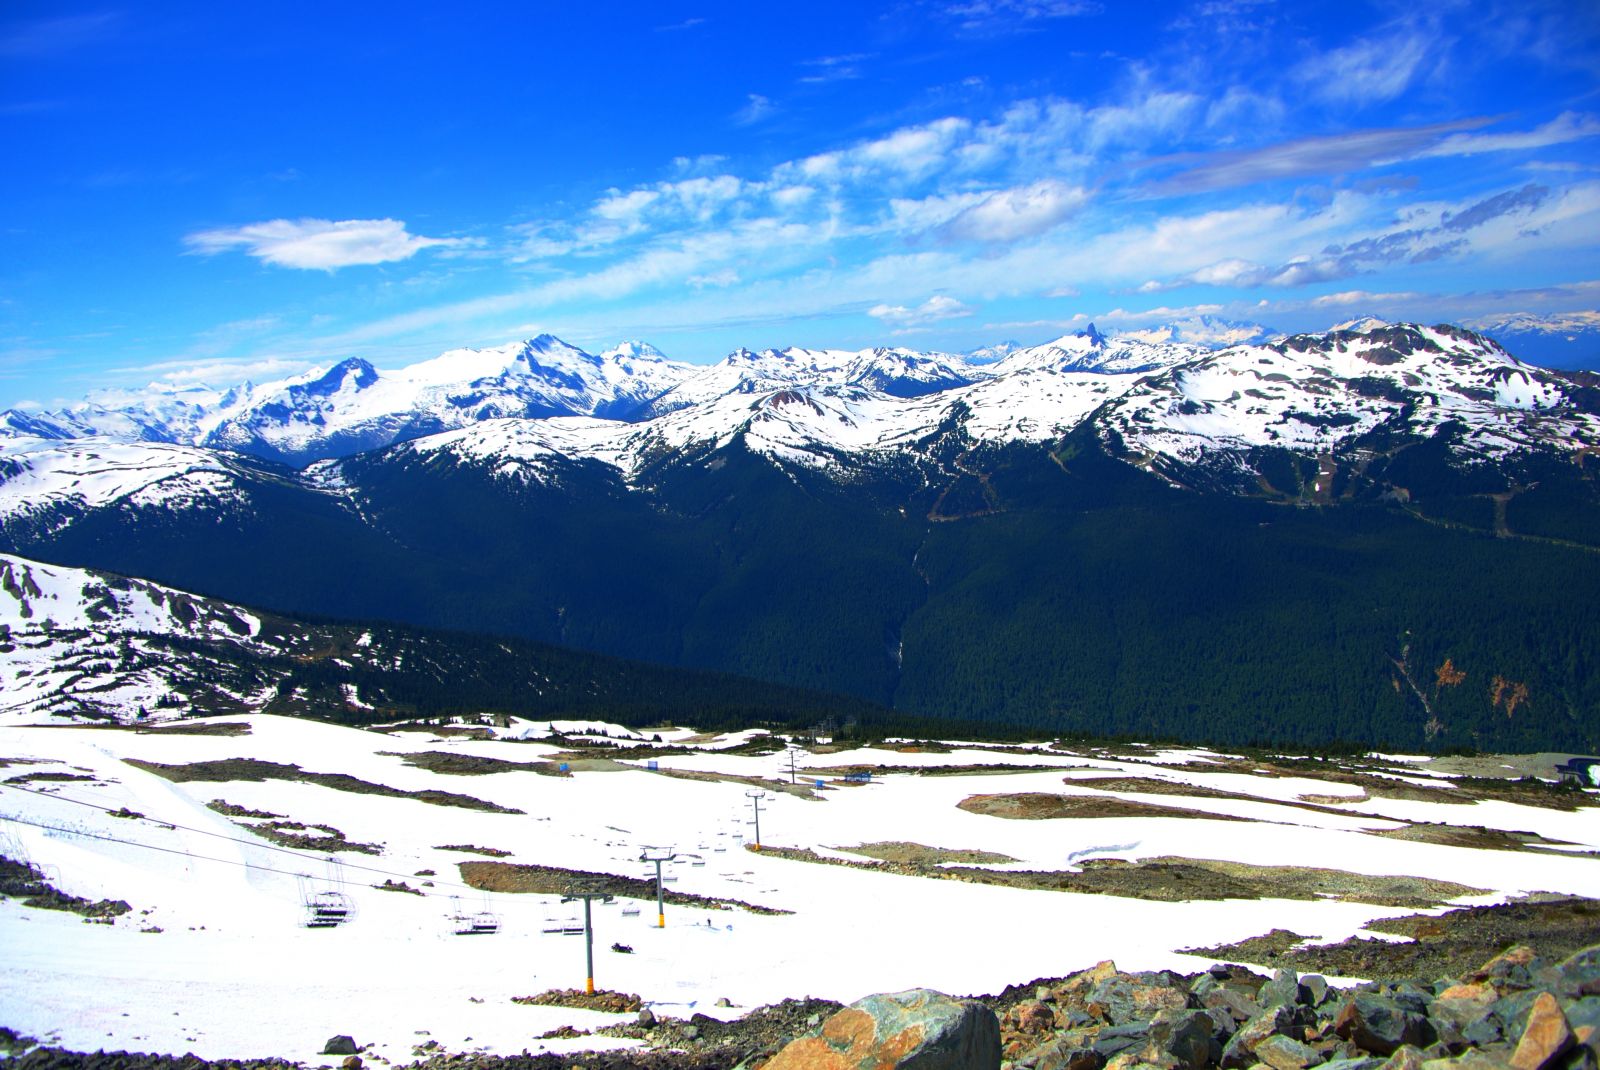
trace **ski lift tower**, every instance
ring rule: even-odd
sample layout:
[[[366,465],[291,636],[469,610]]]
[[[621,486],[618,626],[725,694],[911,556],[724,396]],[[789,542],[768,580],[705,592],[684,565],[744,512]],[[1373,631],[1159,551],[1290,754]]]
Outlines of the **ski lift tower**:
[[[613,902],[613,896],[601,890],[598,881],[590,879],[572,882],[568,887],[567,892],[562,898],[562,902],[574,902],[580,899],[584,902],[584,928],[587,972],[586,981],[586,992],[591,995],[595,993],[593,953],[592,902],[597,899],[605,903]]]
[[[659,850],[652,854],[650,848],[641,848],[640,861],[653,863],[655,867],[658,910],[658,928],[664,928],[663,864],[673,861],[678,857],[672,848],[667,848],[664,853]]]
[[[750,800],[753,811],[754,839],[753,850],[760,852],[761,848],[759,818],[762,800],[772,798],[759,789],[753,789],[745,793]]]

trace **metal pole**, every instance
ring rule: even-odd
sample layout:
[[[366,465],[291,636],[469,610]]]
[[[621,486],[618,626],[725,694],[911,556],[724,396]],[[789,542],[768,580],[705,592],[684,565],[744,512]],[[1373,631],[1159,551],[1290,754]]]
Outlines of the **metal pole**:
[[[592,911],[592,897],[585,895],[584,899],[585,909],[585,930],[587,969],[586,990],[587,994],[593,995],[595,991],[593,955]]]
[[[654,862],[656,869],[656,883],[658,914],[658,928],[665,928],[664,916],[663,864],[674,860],[678,857],[674,849],[668,848],[664,854],[649,855],[650,848],[641,848],[640,861]]]
[[[658,909],[658,927],[664,928],[664,905],[663,874],[662,867],[665,859],[655,859]]]
[[[756,851],[761,851],[761,846],[759,822],[760,804],[762,793],[758,790],[746,793],[751,800],[754,816],[754,822],[755,842],[752,848]]]

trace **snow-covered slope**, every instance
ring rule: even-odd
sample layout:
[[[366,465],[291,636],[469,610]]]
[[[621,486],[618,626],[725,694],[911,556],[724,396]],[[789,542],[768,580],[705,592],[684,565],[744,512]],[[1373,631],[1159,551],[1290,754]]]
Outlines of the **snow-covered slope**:
[[[44,564],[0,554],[0,679],[7,681],[0,691],[0,714],[75,714],[95,716],[124,716],[159,712],[159,704],[175,694],[221,686],[213,674],[214,662],[201,653],[179,658],[151,646],[154,635],[253,646],[262,626],[259,618],[247,611],[148,582]],[[250,697],[238,693],[232,697],[245,704]]]
[[[706,403],[733,392],[764,392],[792,386],[817,387],[861,387],[899,398],[915,398],[965,385],[991,374],[956,355],[922,352],[902,348],[878,347],[857,351],[808,349],[793,347],[781,350],[771,349],[755,352],[741,348],[714,365],[701,369],[656,399],[645,410],[650,417]]]
[[[193,446],[156,442],[126,442],[105,438],[77,438],[65,440],[18,437],[0,440],[0,519],[58,527],[85,510],[122,506],[179,509],[196,505],[227,506],[243,501],[242,483],[255,479],[278,477],[250,459]]]
[[[1000,376],[1023,370],[1052,370],[1058,372],[1092,372],[1122,374],[1152,371],[1197,359],[1210,351],[1207,346],[1166,340],[1151,341],[1129,335],[1107,338],[1091,324],[1083,331],[1067,335],[1045,344],[1013,351],[991,367],[991,373]]]
[[[1460,464],[1489,463],[1525,450],[1575,451],[1600,445],[1600,418],[1574,399],[1569,382],[1555,374],[1520,362],[1491,340],[1462,329],[1362,321],[1351,329],[1292,337],[1277,345],[1232,347],[1143,380],[1098,417],[1100,433],[1114,432],[1134,452],[1180,464],[1211,463],[1259,447],[1279,447],[1306,455],[1336,455],[1381,428],[1403,441],[1448,434],[1451,453]]]

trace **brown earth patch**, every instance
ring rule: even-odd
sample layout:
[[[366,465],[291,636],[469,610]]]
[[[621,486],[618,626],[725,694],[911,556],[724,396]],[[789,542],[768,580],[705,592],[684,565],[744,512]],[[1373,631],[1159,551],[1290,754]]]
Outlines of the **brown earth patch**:
[[[410,752],[395,752],[379,751],[380,755],[401,758],[405,765],[444,775],[487,775],[501,773],[524,771],[550,776],[570,776],[570,772],[560,770],[559,763],[550,761],[521,762],[454,752],[436,751]]]
[[[436,845],[434,849],[438,850],[477,854],[492,858],[502,858],[511,856],[513,852],[495,848],[463,844],[453,845]]]
[[[277,780],[307,783],[345,792],[409,799],[434,805],[462,808],[495,813],[520,814],[525,812],[465,795],[435,790],[409,791],[361,780],[347,774],[309,772],[296,765],[249,759],[235,758],[176,765],[168,765],[136,759],[123,759],[126,763],[177,783],[192,782],[263,782]]]
[[[66,782],[83,781],[92,782],[101,779],[94,776],[71,773],[51,772],[33,772],[10,777],[3,783],[20,785],[29,783],[44,782]]]
[[[824,767],[813,767],[801,770],[800,775],[816,777],[847,775],[851,773],[869,773],[875,777],[889,775],[936,776],[969,776],[1059,772],[1086,767],[1058,764],[1037,764],[1029,765],[976,763],[960,765],[932,766],[881,764],[858,764]]]
[[[771,791],[784,793],[811,800],[821,800],[811,781],[793,784],[759,777],[727,773],[672,769],[659,769],[651,772],[672,778],[713,783],[730,783],[743,784]],[[637,769],[633,765],[620,768]]]
[[[654,902],[657,893],[654,880],[535,864],[518,864],[488,861],[465,861],[457,864],[463,881],[473,888],[493,892],[563,895],[577,882],[605,894]],[[786,915],[793,911],[761,906],[730,898],[700,896],[666,889],[663,900],[671,904],[721,910],[741,909],[755,914]]]
[[[247,722],[218,722],[194,723],[181,721],[162,725],[138,725],[133,727],[138,734],[162,734],[196,736],[233,737],[247,736],[251,734],[251,725]]]
[[[1278,968],[1354,977],[1420,977],[1462,976],[1476,969],[1490,956],[1520,943],[1537,947],[1542,956],[1558,961],[1594,943],[1596,931],[1600,931],[1600,900],[1562,896],[1543,896],[1497,906],[1458,908],[1437,917],[1420,915],[1376,921],[1366,927],[1370,930],[1408,937],[1410,942],[1400,943],[1356,937],[1334,944],[1292,949],[1303,937],[1281,930],[1238,943],[1185,951],[1225,961],[1241,961]]]
[[[1390,830],[1374,831],[1367,834],[1408,841],[1490,850],[1527,851],[1558,854],[1575,857],[1595,856],[1595,852],[1577,852],[1554,849],[1566,841],[1549,840],[1534,832],[1497,830],[1478,826],[1460,826],[1431,823],[1421,823]]]
[[[1247,819],[1200,810],[1170,807],[1107,796],[1083,796],[1029,792],[1013,794],[991,794],[970,796],[957,804],[958,808],[973,813],[1009,819],[1038,820],[1078,818],[1165,817],[1235,821]]]
[[[644,1008],[639,995],[601,989],[591,993],[578,989],[553,989],[536,995],[512,997],[511,1002],[522,1005],[553,1006],[617,1013],[634,1013]]]
[[[1450,882],[1401,875],[1376,877],[1311,867],[1273,867],[1165,856],[1132,862],[1109,859],[1087,860],[1078,871],[1009,871],[888,861],[860,862],[823,856],[807,849],[765,846],[760,853],[785,859],[874,870],[882,872],[1016,888],[1107,895],[1166,902],[1237,899],[1247,900],[1271,898],[1301,900],[1333,899],[1377,905],[1416,908],[1433,907],[1451,899],[1482,891]]]
[[[964,863],[977,865],[1014,863],[1019,860],[998,853],[973,849],[949,849],[933,847],[905,841],[887,841],[850,847],[838,847],[832,849],[884,861],[898,862],[921,866],[935,866],[946,863]]]

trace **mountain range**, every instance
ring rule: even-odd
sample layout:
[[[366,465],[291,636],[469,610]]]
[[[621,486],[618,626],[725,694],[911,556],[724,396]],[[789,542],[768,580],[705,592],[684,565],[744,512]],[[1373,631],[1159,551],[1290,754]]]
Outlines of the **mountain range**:
[[[979,359],[898,349],[739,351],[709,368],[677,364],[638,343],[593,356],[550,337],[488,350],[463,350],[393,373],[354,360],[287,385],[7,417],[0,443],[0,550],[61,565],[103,569],[281,613],[307,613],[521,638],[667,665],[732,673],[916,713],[1050,729],[1168,735],[1222,742],[1363,740],[1397,746],[1600,744],[1600,685],[1585,667],[1600,659],[1600,496],[1596,490],[1600,387],[1592,375],[1534,368],[1465,328],[1363,321],[1329,332],[1211,348],[1162,335],[1106,337],[1093,329]],[[1505,709],[1513,683],[1530,696]]]

